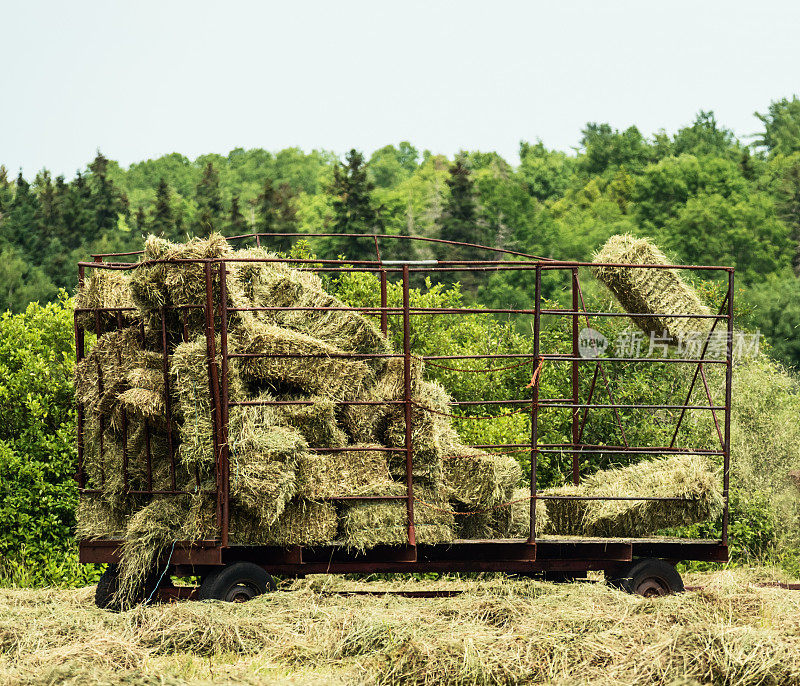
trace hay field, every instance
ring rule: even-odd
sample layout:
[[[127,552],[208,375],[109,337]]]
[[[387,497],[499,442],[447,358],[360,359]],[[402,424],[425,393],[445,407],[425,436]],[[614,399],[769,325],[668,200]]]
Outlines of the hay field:
[[[0,684],[201,684],[416,683],[441,684],[525,683],[676,684],[800,684],[800,592],[752,585],[775,574],[765,570],[734,570],[687,576],[686,581],[703,589],[661,599],[633,597],[599,583],[556,584],[522,579],[355,582],[336,577],[317,576],[298,581],[269,596],[241,605],[210,602],[143,607],[117,615],[93,607],[92,590],[0,590]],[[393,596],[332,596],[328,591],[345,588],[410,588],[464,588],[467,592],[457,597],[418,599]]]

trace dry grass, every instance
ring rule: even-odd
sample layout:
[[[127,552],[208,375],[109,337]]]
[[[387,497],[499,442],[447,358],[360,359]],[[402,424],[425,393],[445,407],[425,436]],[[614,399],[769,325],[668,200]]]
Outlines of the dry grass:
[[[704,589],[658,600],[630,596],[600,583],[555,584],[529,580],[488,579],[359,583],[332,577],[309,577],[281,591],[246,604],[192,603],[145,607],[116,615],[94,608],[92,590],[0,590],[0,684],[330,684],[515,684],[519,683],[680,685],[701,684],[800,684],[800,592],[758,587],[751,582],[765,577],[764,572],[736,570],[695,576],[686,580]],[[334,590],[360,588],[379,590],[457,588],[466,591],[458,597],[418,599],[390,596],[351,596],[331,594]]]
[[[713,519],[722,510],[721,478],[707,457],[695,455],[675,455],[667,457],[644,461],[625,467],[600,471],[582,480],[580,486],[566,486],[545,491],[549,495],[565,496],[622,497],[688,498],[686,502],[673,501],[599,500],[547,500],[546,506],[549,522],[543,533],[555,534],[618,537],[649,536],[662,529]]]
[[[712,314],[702,302],[694,289],[685,282],[678,270],[593,266],[592,274],[607,286],[627,312],[661,314]],[[593,257],[594,263],[613,263],[666,265],[670,263],[664,254],[650,241],[627,234],[621,234],[611,237]],[[694,319],[683,317],[634,317],[632,321],[646,333],[653,332],[661,336],[663,332],[675,339],[693,332],[708,331],[710,319]]]

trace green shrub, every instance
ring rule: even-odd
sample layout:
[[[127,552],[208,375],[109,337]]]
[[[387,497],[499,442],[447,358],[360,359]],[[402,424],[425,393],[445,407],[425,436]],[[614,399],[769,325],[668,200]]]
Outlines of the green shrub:
[[[0,574],[7,582],[38,585],[73,584],[89,580],[96,574],[94,568],[77,566],[73,535],[77,488],[74,480],[75,462],[72,372],[74,363],[72,304],[63,293],[60,301],[42,306],[32,302],[22,314],[4,313],[0,319],[0,474]]]

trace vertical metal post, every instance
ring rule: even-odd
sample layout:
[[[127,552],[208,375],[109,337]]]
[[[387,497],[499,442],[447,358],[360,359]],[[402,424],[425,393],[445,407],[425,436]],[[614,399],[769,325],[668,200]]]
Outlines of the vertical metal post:
[[[530,484],[530,527],[528,543],[534,543],[536,539],[536,504],[537,498],[538,436],[538,412],[539,388],[541,377],[541,370],[532,389],[531,418]],[[540,361],[540,331],[541,297],[541,265],[537,263],[535,273],[534,335],[534,369],[538,369]]]
[[[222,510],[221,543],[224,547],[228,545],[229,529],[229,519],[230,483],[229,479],[230,467],[230,454],[228,436],[229,408],[228,353],[228,320],[226,272],[226,265],[223,259],[219,267],[220,291],[220,305],[221,327],[220,331],[221,373],[221,433],[220,437],[221,449],[220,454],[222,478]]]
[[[221,432],[221,418],[219,376],[216,360],[212,266],[210,261],[206,261],[204,265],[205,269],[206,300],[205,305],[207,360],[209,374],[209,383],[212,400],[212,420],[217,502],[217,511],[216,515],[218,528],[222,531],[223,515],[223,488],[219,449]]]
[[[150,432],[149,421],[145,417],[144,424],[144,433],[146,457],[146,468],[147,488],[148,492],[153,490],[152,465],[151,433]]]
[[[164,385],[164,394],[166,421],[167,446],[170,459],[170,473],[171,487],[173,491],[177,490],[175,456],[174,445],[173,447],[170,381],[169,352],[166,319],[166,309],[162,305],[160,309],[161,323],[162,369]]]
[[[77,408],[77,460],[78,460],[76,477],[78,486],[81,489],[85,488],[84,459],[84,438],[83,434],[84,426],[84,411],[83,404],[78,401]],[[84,359],[85,351],[85,333],[83,328],[79,323],[79,313],[74,312],[74,327],[76,347],[76,363],[80,363]],[[79,266],[79,289],[84,287],[85,277],[85,270],[83,266]]]
[[[403,284],[403,339],[404,361],[404,396],[405,430],[406,481],[407,489],[407,533],[409,546],[416,546],[414,515],[413,477],[412,415],[412,391],[410,337],[410,301],[409,284],[410,278],[408,265],[404,263],[402,272]]]
[[[725,413],[724,432],[723,467],[723,489],[724,507],[722,523],[722,543],[727,546],[728,540],[729,514],[730,455],[730,438],[732,387],[733,338],[734,330],[733,314],[734,280],[734,270],[729,270],[727,301],[727,330],[726,363]]]
[[[386,335],[388,330],[388,314],[386,310],[388,306],[387,276],[386,271],[382,269],[380,273],[380,285],[381,307],[382,308],[381,315],[381,330],[384,335]]]
[[[578,485],[580,481],[580,469],[578,447],[581,439],[580,422],[579,418],[580,414],[578,406],[579,400],[579,371],[580,365],[577,359],[580,355],[579,344],[579,318],[578,311],[579,307],[578,284],[578,268],[572,268],[572,275],[572,354],[573,358],[571,379],[572,389],[572,401],[573,405],[572,412],[572,476],[574,485]]]
[[[261,245],[260,236],[257,232],[255,235],[257,247],[261,249]]]

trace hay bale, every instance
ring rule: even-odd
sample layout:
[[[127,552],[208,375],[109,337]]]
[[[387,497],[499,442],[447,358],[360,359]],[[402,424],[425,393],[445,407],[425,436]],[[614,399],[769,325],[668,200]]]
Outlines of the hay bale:
[[[723,503],[719,478],[710,460],[706,456],[688,455],[677,455],[646,461],[623,468],[604,470],[586,478],[583,487],[586,493],[597,496],[618,496],[675,497],[692,498],[690,502],[624,501],[588,501],[584,518],[586,534],[591,536],[630,537],[650,535],[662,529],[693,524],[713,519],[721,510]]]
[[[530,488],[515,488],[510,495],[510,500],[501,506],[488,511],[483,511],[472,514],[456,514],[456,519],[459,537],[466,539],[527,539],[530,531]],[[546,501],[539,500],[536,507],[537,537],[547,532],[549,527],[549,522]]]
[[[494,455],[465,446],[455,446],[456,454],[446,456],[444,460],[444,478],[453,499],[468,509],[488,509],[511,501],[513,490],[521,483],[522,471],[517,461],[511,455]]]
[[[76,510],[76,536],[80,539],[98,540],[105,539],[121,539],[124,535],[128,519],[133,509],[133,504],[120,498],[110,498],[105,494],[81,494]]]
[[[449,418],[451,398],[439,383],[422,381],[419,385],[412,411],[412,426],[411,441],[413,452],[414,467],[436,464],[440,461],[452,431]],[[405,447],[405,434],[406,430],[405,409],[401,406],[394,406],[387,413],[386,426],[382,433],[383,442],[389,447],[398,448]],[[395,453],[395,465],[405,469],[405,458]],[[397,465],[397,461],[403,462]]]
[[[237,275],[243,295],[253,305],[266,307],[343,308],[348,306],[324,290],[322,280],[315,274],[300,268],[293,268],[281,263],[251,263],[238,263]],[[367,354],[381,354],[389,352],[389,343],[374,323],[357,312],[314,310],[280,310],[259,313],[259,318],[273,325],[294,330],[348,352]],[[274,254],[260,248],[236,252],[237,257],[263,259],[275,258]],[[376,371],[383,366],[384,360],[376,359],[368,362]]]
[[[203,263],[182,263],[178,262],[167,264],[162,260],[192,260],[215,259],[231,254],[232,250],[224,236],[214,233],[205,238],[193,238],[184,244],[172,243],[162,238],[151,235],[145,241],[144,252],[140,260],[142,264],[131,270],[130,289],[132,299],[141,310],[153,310],[165,305],[180,306],[204,304],[206,299],[205,267]],[[213,285],[215,302],[219,302],[219,285],[215,268]]]
[[[719,480],[710,461],[705,456],[677,455],[637,463],[626,467],[604,470],[586,478],[579,486],[566,486],[544,491],[549,495],[606,497],[612,496],[671,497],[693,498],[690,502],[657,501],[547,500],[549,523],[544,533],[550,534],[619,537],[638,537],[651,535],[662,529],[692,524],[713,519],[722,508],[722,498]]]
[[[251,318],[243,320],[244,324],[230,333],[238,353],[265,355],[260,357],[242,358],[240,363],[243,376],[250,381],[264,382],[278,392],[295,389],[305,393],[335,399],[347,399],[355,396],[365,387],[375,382],[371,368],[363,362],[341,357],[342,350],[299,332],[269,324]]]
[[[707,315],[712,313],[700,299],[695,290],[685,282],[677,270],[597,266],[592,267],[592,274],[608,287],[627,312],[661,314],[690,314]],[[633,237],[627,233],[611,237],[593,257],[594,263],[670,264],[665,255],[647,239]],[[708,332],[712,320],[665,316],[661,317],[633,317],[633,322],[646,333],[665,334],[674,342],[690,334]]]
[[[404,545],[407,541],[407,513],[405,501],[385,501],[383,502],[359,502],[342,506],[341,523],[341,534],[344,544],[350,549],[363,550],[379,545]],[[428,544],[448,542],[455,539],[455,522],[452,509],[448,503],[429,490],[421,488],[415,490],[415,502],[414,511],[416,539],[417,543]]]
[[[123,467],[125,460],[125,434],[117,431],[108,423],[101,424],[100,417],[93,415],[87,415],[84,420],[83,435],[83,467],[90,486],[102,489],[106,497],[112,498],[125,493],[125,485]],[[127,443],[128,485],[130,489],[138,490],[146,487],[146,440],[144,424],[131,419],[127,428]],[[151,464],[153,468],[153,483],[156,488],[167,488],[165,481],[159,481],[158,465],[169,462],[167,451],[167,440],[164,434],[151,428],[150,437]]]
[[[388,415],[393,410],[397,411],[398,406],[388,403],[388,401],[402,400],[404,396],[404,358],[388,358],[383,369],[378,375],[376,383],[366,389],[353,399],[361,401],[368,401],[382,404],[356,405],[345,405],[340,407],[338,414],[341,422],[354,442],[369,442],[381,439],[381,435],[385,428]],[[418,395],[420,382],[423,375],[423,362],[417,358],[411,358],[411,379],[412,397]]]
[[[345,447],[348,443],[348,438],[344,431],[338,425],[335,414],[337,406],[335,402],[325,397],[313,396],[309,398],[294,395],[284,399],[311,401],[311,405],[293,405],[279,406],[280,421],[298,430],[312,448],[322,447],[335,448]]]
[[[319,545],[332,543],[336,537],[338,526],[336,509],[331,503],[310,501],[302,499],[295,499],[287,505],[273,527],[265,527],[239,508],[231,509],[230,532],[231,543],[235,545],[274,545],[278,546],[301,545]]]
[[[127,308],[119,313],[106,311],[96,312],[79,312],[77,317],[78,325],[93,332],[97,331],[98,319],[101,334],[117,328],[120,318],[126,327],[139,318],[139,314],[135,307],[129,286],[129,275],[127,271],[108,269],[92,269],[76,292],[74,307],[78,309]]]
[[[75,365],[74,377],[76,401],[83,404],[85,413],[103,414],[107,415],[113,411],[119,393],[127,388],[127,374],[138,365],[141,339],[138,327],[129,327],[105,333],[98,338],[94,347],[85,358]]]
[[[298,461],[298,494],[304,498],[311,500],[320,500],[337,496],[358,496],[369,495],[376,496],[397,494],[397,485],[390,477],[388,465],[388,453],[380,450],[358,450],[348,449],[331,453],[317,454],[303,454]],[[382,446],[357,445],[350,448],[379,448]]]
[[[231,498],[242,510],[247,512],[260,526],[267,527],[273,526],[297,492],[297,463],[265,460],[262,455],[233,455],[231,459],[230,482]]]

